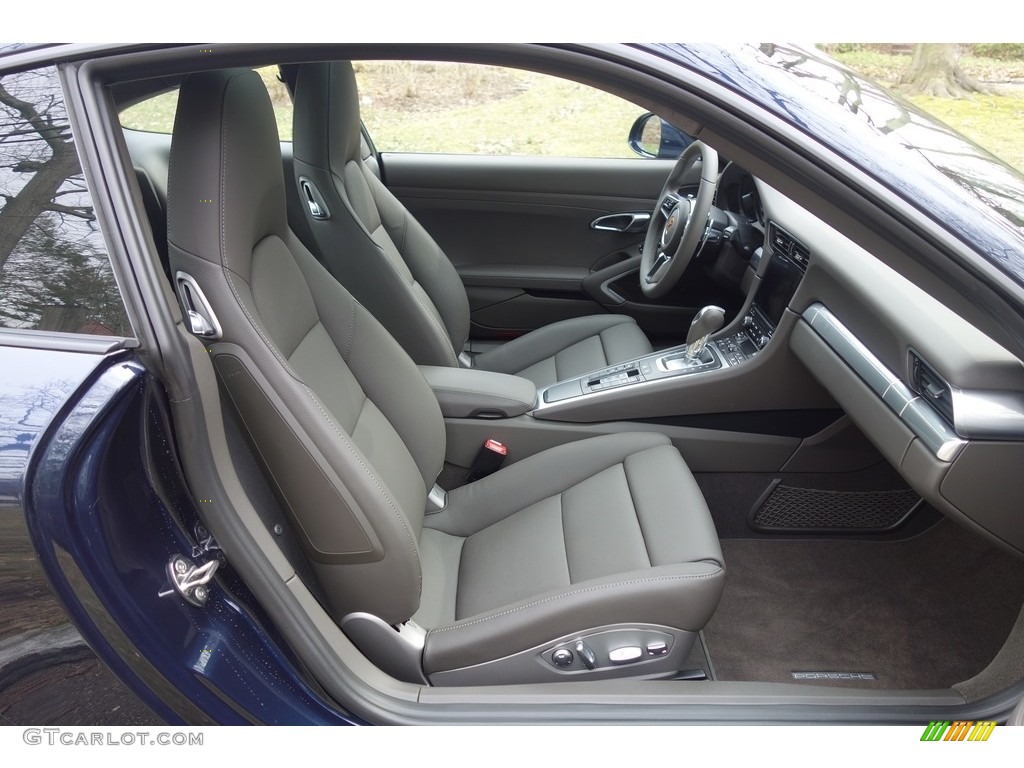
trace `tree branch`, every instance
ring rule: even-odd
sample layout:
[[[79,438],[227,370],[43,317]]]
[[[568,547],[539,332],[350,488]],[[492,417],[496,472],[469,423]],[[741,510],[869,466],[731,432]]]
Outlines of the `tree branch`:
[[[92,212],[91,207],[81,206],[65,206],[52,201],[51,203],[43,207],[44,210],[61,214],[65,214],[77,217],[89,221],[95,221],[95,216]]]
[[[46,117],[37,110],[33,104],[22,100],[7,91],[0,81],[0,102],[16,110],[21,116],[51,148],[56,153],[66,151],[67,145],[60,134],[64,131],[60,126],[56,126]],[[57,135],[53,135],[56,130]]]

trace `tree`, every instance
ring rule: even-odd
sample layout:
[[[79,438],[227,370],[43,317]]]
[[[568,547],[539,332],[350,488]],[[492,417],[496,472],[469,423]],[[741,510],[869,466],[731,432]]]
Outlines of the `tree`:
[[[7,83],[0,81],[0,106],[5,131],[4,144],[11,151],[17,143],[23,152],[9,151],[3,153],[4,167],[17,174],[29,174],[29,179],[16,194],[2,194],[5,204],[0,211],[0,269],[41,212],[50,211],[90,219],[94,218],[90,207],[65,206],[56,201],[61,194],[73,194],[73,190],[61,190],[70,178],[81,173],[62,102],[53,97],[53,91],[44,87],[50,84],[40,77],[42,87],[33,83],[24,89],[36,95],[38,104],[21,97],[7,89]],[[27,76],[14,76],[24,87]]]
[[[52,68],[0,76],[0,326],[74,332],[123,334],[127,329],[121,301],[77,156],[59,82]]]
[[[984,93],[987,89],[966,75],[960,67],[959,62],[961,52],[959,44],[943,43],[941,44],[917,44],[914,49],[910,65],[900,78],[899,83],[903,91],[909,95],[926,95],[941,98],[962,98],[970,93]]]

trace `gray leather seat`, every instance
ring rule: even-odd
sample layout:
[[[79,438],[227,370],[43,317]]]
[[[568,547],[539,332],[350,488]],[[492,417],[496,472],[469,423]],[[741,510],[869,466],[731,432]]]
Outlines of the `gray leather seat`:
[[[465,289],[453,265],[440,247],[364,162],[361,146],[361,126],[356,81],[350,62],[300,64],[295,82],[293,156],[296,179],[310,179],[323,197],[331,217],[323,221],[306,212],[321,260],[336,277],[375,315],[418,364],[456,366],[470,331],[470,311]],[[578,318],[548,325],[471,359],[473,367],[530,378],[539,387],[651,353],[650,342],[631,317],[605,314]]]
[[[298,241],[286,221],[285,190],[272,106],[260,78],[248,69],[194,74],[181,87],[171,152],[168,191],[169,256],[175,278],[191,282],[184,306],[219,324],[221,337],[207,342],[213,360],[313,566],[329,613],[370,658],[395,676],[436,683],[483,683],[669,673],[679,668],[693,640],[718,605],[724,577],[722,554],[707,507],[686,465],[665,437],[645,432],[590,438],[537,454],[451,493],[444,511],[426,515],[427,498],[445,458],[445,430],[436,399],[413,361],[383,327]],[[577,642],[595,651],[595,668],[589,671]],[[640,657],[613,664],[609,655],[636,655]]]

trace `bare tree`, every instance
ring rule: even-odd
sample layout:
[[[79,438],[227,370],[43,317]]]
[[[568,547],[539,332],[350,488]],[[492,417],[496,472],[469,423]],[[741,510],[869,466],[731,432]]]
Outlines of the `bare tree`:
[[[16,143],[25,151],[4,153],[5,167],[18,174],[32,174],[16,195],[2,194],[5,205],[0,212],[0,269],[41,212],[48,211],[85,218],[93,218],[91,207],[65,206],[58,202],[65,184],[74,175],[79,173],[79,165],[62,101],[41,89],[36,104],[9,91],[0,79],[0,103],[3,107],[3,141],[9,150]],[[71,194],[73,190],[63,190],[64,194]]]
[[[959,44],[942,43],[940,44],[917,44],[914,49],[910,65],[900,78],[899,84],[904,92],[910,95],[925,95],[943,98],[961,98],[971,93],[985,93],[987,89],[966,75],[961,68],[959,63],[961,52]]]
[[[0,277],[0,326],[92,333],[123,333],[127,327],[122,305],[78,159],[61,90],[53,68],[0,76]]]

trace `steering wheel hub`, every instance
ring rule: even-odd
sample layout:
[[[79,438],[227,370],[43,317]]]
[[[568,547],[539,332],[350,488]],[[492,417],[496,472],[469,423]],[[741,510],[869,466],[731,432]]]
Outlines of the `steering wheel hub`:
[[[671,210],[664,226],[660,240],[661,249],[671,254],[677,248],[683,232],[688,224],[692,208],[689,199],[682,199]]]

